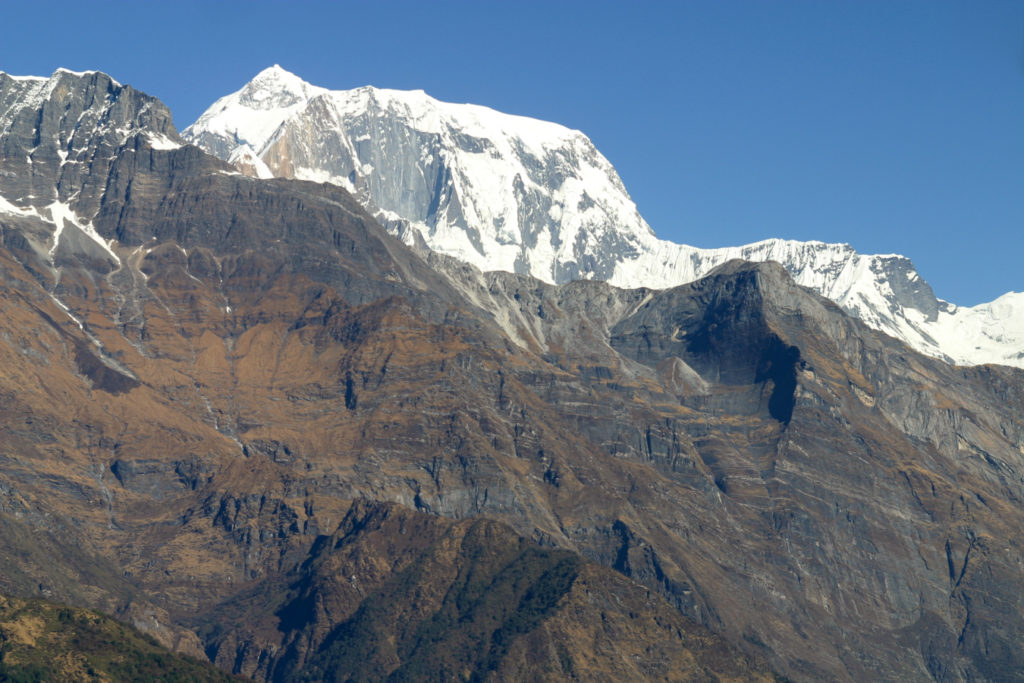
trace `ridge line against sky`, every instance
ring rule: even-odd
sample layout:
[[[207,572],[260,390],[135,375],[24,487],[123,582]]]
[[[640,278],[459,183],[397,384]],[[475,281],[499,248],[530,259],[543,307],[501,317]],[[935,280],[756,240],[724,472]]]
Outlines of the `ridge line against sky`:
[[[583,130],[616,168],[639,209],[660,238],[702,247],[733,246],[772,237],[850,243],[861,253],[900,253],[910,257],[939,297],[968,306],[1024,289],[1019,263],[1024,252],[1024,3],[1013,0],[920,0],[664,2],[448,2],[178,2],[171,12],[157,3],[102,2],[88,5],[43,0],[4,7],[6,31],[0,70],[17,75],[48,75],[58,68],[101,70],[168,103],[181,130],[218,98],[240,88],[260,71],[276,63],[314,85],[343,90],[363,85],[422,90],[442,101],[470,102]]]

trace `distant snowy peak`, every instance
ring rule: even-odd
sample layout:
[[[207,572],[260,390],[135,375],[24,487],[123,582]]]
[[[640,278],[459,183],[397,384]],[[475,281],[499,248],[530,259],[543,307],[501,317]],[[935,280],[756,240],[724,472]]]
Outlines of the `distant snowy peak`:
[[[312,97],[328,91],[308,83],[277,65],[273,65],[259,74],[239,92],[238,103],[253,110],[276,110],[304,103]]]
[[[311,85],[275,64],[261,72],[241,90],[219,99],[204,113],[200,119],[182,133],[190,140],[225,160],[229,159],[238,147],[248,147],[255,155],[255,150],[262,148],[281,123],[303,107],[311,98],[329,91]]]
[[[308,83],[276,64],[261,72],[240,90],[217,100],[184,134],[191,137],[204,133],[230,136],[262,152],[280,125],[303,110],[313,99],[321,96],[333,102],[334,111],[351,114],[366,111],[384,112],[402,117],[413,127],[424,132],[440,133],[447,128],[454,127],[467,134],[489,139],[502,136],[525,138],[535,146],[556,143],[570,137],[583,135],[558,124],[502,113],[479,105],[443,103],[430,97],[423,90],[405,91],[383,89],[367,86],[344,91],[331,91]]]
[[[248,146],[273,175],[340,184],[356,194],[389,228],[409,243],[421,243],[484,268],[526,273],[552,283],[584,278],[610,279],[620,255],[638,254],[655,235],[641,217],[614,169],[584,134],[561,125],[502,113],[482,106],[439,102],[422,91],[402,91],[363,87],[345,91],[323,91],[275,68],[262,73],[239,91],[217,101],[183,136],[252,175],[258,167],[240,147]]]
[[[896,255],[859,255],[848,245],[773,240],[737,247],[702,249],[659,240],[638,212],[615,170],[583,133],[554,123],[504,114],[482,106],[439,102],[422,91],[401,91],[364,87],[339,92],[318,88],[276,66],[262,72],[240,90],[215,102],[183,136],[253,177],[277,176],[332,183],[348,188],[392,232],[411,245],[422,245],[485,269],[510,271],[558,284],[577,279],[601,279],[618,286],[664,288],[692,281],[732,258],[782,263],[798,283],[814,289],[873,327],[901,339],[922,352],[962,364],[996,362],[1024,367],[1024,320],[1018,295],[967,310],[938,300],[907,258]]]
[[[936,348],[959,364],[998,363],[1024,368],[1024,292],[1009,292],[990,302],[967,308],[950,305],[940,311],[935,322],[926,327],[937,341]]]

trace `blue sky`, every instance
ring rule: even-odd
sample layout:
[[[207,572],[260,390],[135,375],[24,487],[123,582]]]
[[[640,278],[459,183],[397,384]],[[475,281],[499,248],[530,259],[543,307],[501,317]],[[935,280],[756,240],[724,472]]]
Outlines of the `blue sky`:
[[[266,66],[278,63],[316,85],[341,89],[368,84],[393,88],[421,88],[441,100],[482,104],[507,112],[551,120],[585,131],[616,167],[641,212],[661,238],[707,247],[741,244],[770,237],[850,243],[864,253],[901,253],[909,256],[940,297],[969,306],[1024,286],[1024,3],[1017,0],[753,0],[654,2],[553,1],[315,2],[39,2],[4,6],[0,71],[48,76],[55,68],[98,69],[166,101],[182,129],[218,97],[237,89]]]

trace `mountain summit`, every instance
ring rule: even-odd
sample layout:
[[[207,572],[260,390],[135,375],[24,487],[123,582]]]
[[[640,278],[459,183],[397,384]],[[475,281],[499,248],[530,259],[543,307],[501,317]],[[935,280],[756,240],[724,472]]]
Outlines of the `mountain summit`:
[[[558,284],[580,279],[601,279],[618,286],[664,288],[695,280],[730,259],[781,262],[799,284],[811,287],[877,329],[896,337],[923,353],[961,364],[1000,363],[1024,367],[1024,294],[1010,293],[991,303],[965,309],[938,299],[907,258],[895,255],[861,255],[847,245],[772,239],[740,247],[701,249],[658,239],[635,206],[614,168],[583,133],[552,123],[502,113],[480,106],[439,102],[420,91],[399,91],[365,87],[337,92],[313,86],[276,65],[260,73],[241,90],[218,100],[182,135],[251,176],[294,178],[333,183],[349,189],[389,230],[411,245],[418,244],[489,270],[515,272]]]
[[[638,212],[612,166],[582,133],[551,123],[501,113],[484,107],[440,102],[419,91],[398,91],[366,87],[334,92],[316,88],[273,66],[236,93],[220,99],[184,133],[188,139],[227,161],[243,160],[243,170],[341,185],[355,194],[409,244],[418,242],[486,269],[528,274],[551,283],[579,279],[601,279],[616,282],[617,255],[642,253],[655,236]]]

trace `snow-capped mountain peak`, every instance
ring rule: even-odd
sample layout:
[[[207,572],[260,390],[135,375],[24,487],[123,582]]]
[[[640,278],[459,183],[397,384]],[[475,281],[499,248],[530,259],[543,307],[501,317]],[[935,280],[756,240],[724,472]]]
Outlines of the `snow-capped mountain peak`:
[[[203,130],[204,134],[200,139],[191,139],[196,143],[215,150],[215,154],[228,160],[236,147],[247,146],[255,156],[255,151],[263,146],[281,123],[303,107],[309,99],[328,91],[309,84],[277,64],[262,71],[242,89],[217,100],[191,128]]]
[[[339,184],[354,192],[386,225],[409,243],[420,242],[484,268],[529,274],[551,283],[584,278],[611,279],[618,255],[639,253],[643,241],[655,238],[625,190],[613,167],[582,133],[558,124],[505,114],[483,106],[440,102],[423,92],[362,87],[343,91],[323,91],[272,68],[237,92],[219,100],[182,135],[252,175],[262,175],[253,159],[259,158],[274,175]],[[250,102],[278,102],[281,106],[256,109]]]
[[[262,71],[239,92],[238,103],[253,110],[276,110],[303,103],[312,97],[327,90],[309,84],[277,64]]]
[[[422,244],[486,270],[512,271],[557,284],[576,279],[601,279],[618,286],[664,288],[695,280],[729,259],[781,262],[799,284],[813,288],[868,324],[901,339],[922,352],[965,364],[993,362],[1024,366],[1024,324],[992,324],[995,308],[962,309],[937,299],[906,257],[895,255],[859,255],[848,245],[774,239],[737,247],[702,249],[659,240],[639,213],[614,169],[583,133],[558,124],[502,113],[483,106],[440,102],[421,90],[403,91],[365,87],[339,91],[317,88],[276,66],[264,71],[240,90],[217,101],[183,136],[255,177],[277,176],[332,183],[348,188],[388,229],[410,244]]]

